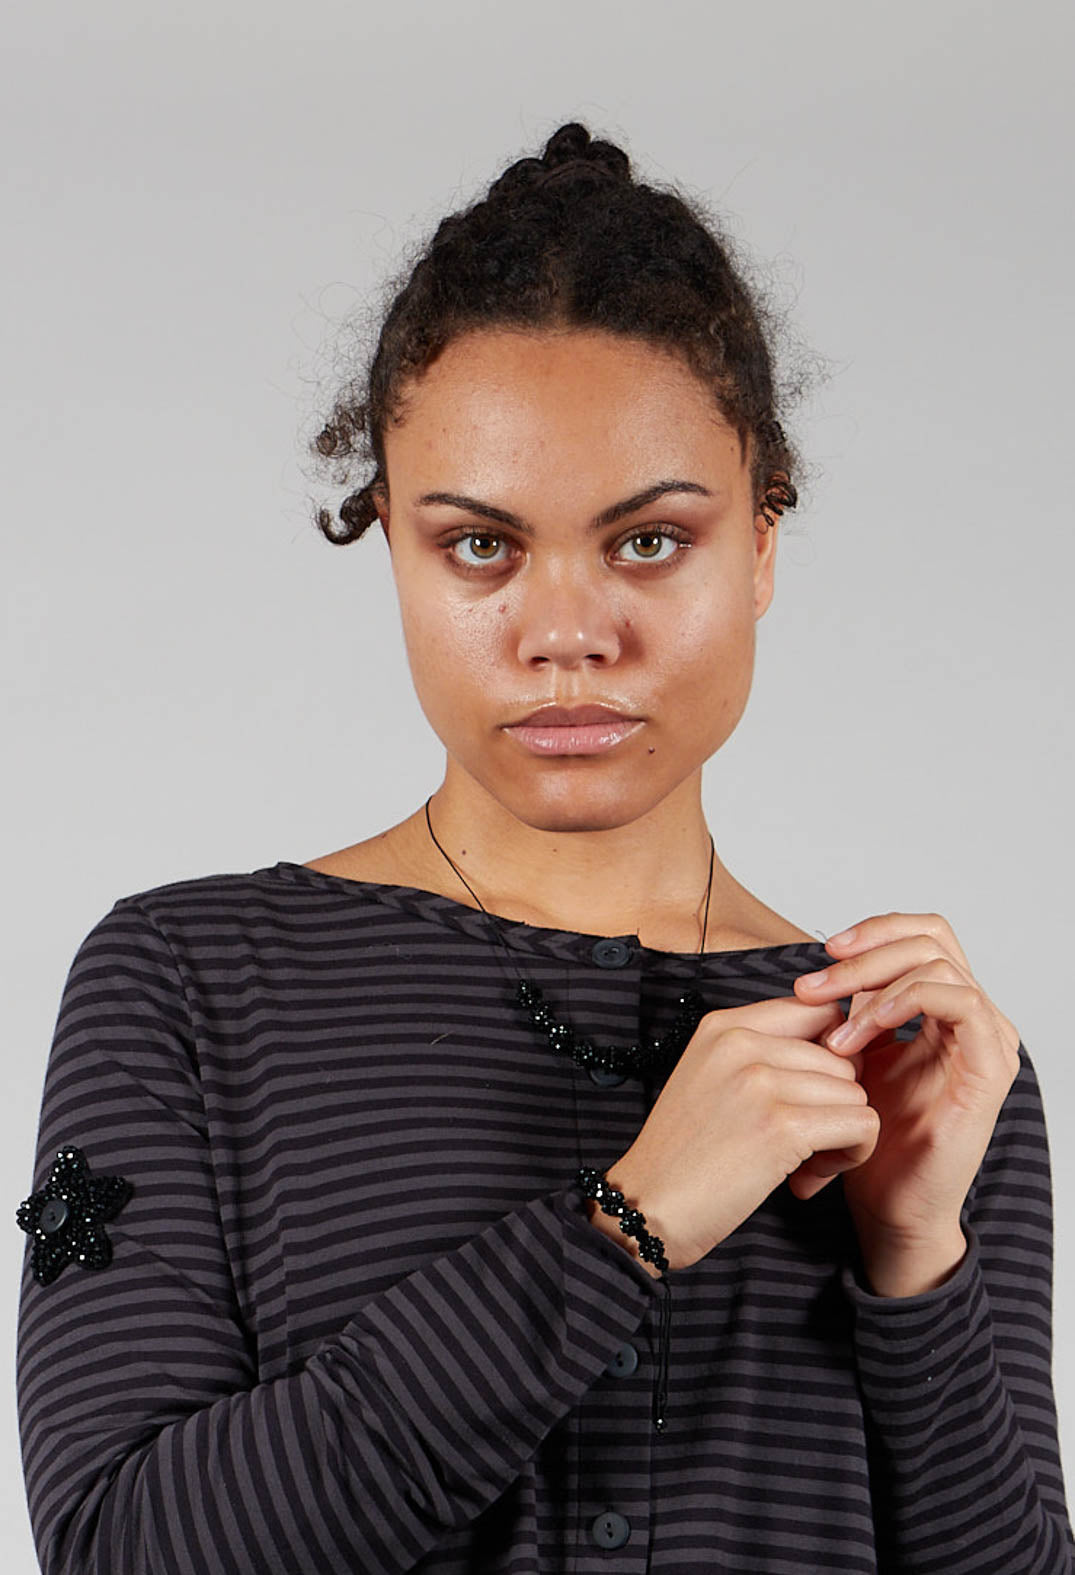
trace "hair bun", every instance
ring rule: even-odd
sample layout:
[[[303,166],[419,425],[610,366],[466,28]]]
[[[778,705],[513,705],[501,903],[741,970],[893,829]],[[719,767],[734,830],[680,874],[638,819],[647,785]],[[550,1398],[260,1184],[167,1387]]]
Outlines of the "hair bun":
[[[525,157],[510,165],[490,188],[489,196],[500,196],[527,189],[544,188],[550,184],[578,177],[586,179],[612,179],[629,184],[631,180],[630,159],[624,151],[608,141],[592,139],[586,127],[579,122],[570,122],[560,127],[548,140],[541,157]]]
[[[560,127],[548,140],[540,161],[547,172],[547,177],[569,166],[596,168],[616,179],[630,180],[630,161],[628,155],[616,145],[604,140],[592,140],[586,127],[578,122],[570,122]]]

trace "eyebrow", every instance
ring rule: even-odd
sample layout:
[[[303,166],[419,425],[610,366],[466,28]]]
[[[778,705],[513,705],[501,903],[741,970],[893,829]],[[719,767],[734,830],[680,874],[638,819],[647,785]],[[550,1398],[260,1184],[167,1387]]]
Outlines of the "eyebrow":
[[[602,529],[646,507],[661,497],[673,493],[689,493],[711,498],[715,494],[700,484],[689,480],[671,479],[657,482],[603,510],[591,519],[587,528],[592,532]],[[512,528],[526,535],[533,536],[534,528],[518,516],[509,511],[461,494],[437,491],[423,494],[415,500],[415,507],[438,504],[446,504]]]

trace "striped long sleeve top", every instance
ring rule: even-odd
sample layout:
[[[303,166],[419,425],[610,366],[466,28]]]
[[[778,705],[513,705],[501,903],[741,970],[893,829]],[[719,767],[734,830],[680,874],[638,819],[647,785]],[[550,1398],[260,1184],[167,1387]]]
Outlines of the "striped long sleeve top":
[[[685,986],[696,985],[709,1010],[792,993],[793,978],[828,961],[821,941],[691,956],[653,951],[633,936],[601,937],[505,921],[420,889],[363,883],[287,863],[173,883],[121,898],[81,942],[65,984],[45,1076],[18,1329],[18,1400],[29,1513],[44,1575],[639,1575],[660,1572],[1060,1575],[1073,1569],[1051,1377],[1051,1193],[1043,1109],[1027,1049],[963,1214],[969,1250],[951,1279],[925,1295],[889,1300],[868,1292],[838,1180],[805,1203],[783,1185],[703,1260],[656,1281],[590,1223],[576,1179],[580,1165],[608,1168],[628,1149],[660,1090],[652,1081],[587,1072],[545,1042],[516,1002],[517,974],[540,986],[555,1012],[600,1044],[625,1045],[665,1031]],[[671,1285],[666,1429],[653,1427],[662,1311]],[[82,1191],[63,1193],[61,1155],[83,1154]],[[48,1283],[31,1270],[34,1244],[53,1267]]]

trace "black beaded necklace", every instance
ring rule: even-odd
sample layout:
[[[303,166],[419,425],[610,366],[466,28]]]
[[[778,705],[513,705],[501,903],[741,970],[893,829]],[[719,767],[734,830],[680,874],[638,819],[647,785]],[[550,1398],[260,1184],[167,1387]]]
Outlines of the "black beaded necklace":
[[[499,931],[493,926],[495,934],[503,946],[518,980],[516,1000],[554,1051],[568,1055],[580,1067],[616,1078],[658,1076],[671,1071],[694,1033],[707,1008],[696,988],[689,987],[678,997],[676,1014],[671,1026],[663,1035],[625,1046],[600,1046],[580,1036],[570,1024],[555,1019],[540,987],[519,974],[510,950]],[[426,821],[431,840],[466,888],[487,918],[491,918],[480,899],[439,842],[433,830],[429,811],[430,795],[425,804]],[[710,858],[699,957],[704,953],[712,886],[715,848],[710,834]]]
[[[516,998],[553,1050],[569,1055],[578,1066],[600,1073],[641,1077],[652,1072],[670,1071],[697,1027],[706,1007],[698,991],[689,987],[679,996],[674,1024],[663,1036],[626,1047],[596,1046],[590,1040],[580,1038],[569,1024],[555,1021],[540,988],[520,975],[508,945],[494,924],[494,932],[503,945],[518,982]],[[664,1293],[661,1304],[658,1368],[653,1401],[654,1428],[662,1433],[667,1425],[668,1380],[671,1327],[671,1284],[666,1275],[660,1282]],[[432,795],[425,802],[426,824],[434,844],[466,888],[488,920],[492,918],[477,895],[435,836],[428,810]],[[710,834],[710,856],[699,959],[704,952],[712,887],[715,847]]]

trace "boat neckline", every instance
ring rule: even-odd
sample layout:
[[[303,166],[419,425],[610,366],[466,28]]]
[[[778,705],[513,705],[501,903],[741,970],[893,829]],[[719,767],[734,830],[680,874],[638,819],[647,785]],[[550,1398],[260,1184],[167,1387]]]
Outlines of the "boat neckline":
[[[280,860],[256,873],[288,873],[306,884],[347,894],[361,895],[397,907],[403,906],[429,917],[436,917],[472,933],[478,933],[492,922],[500,935],[509,940],[543,943],[566,939],[581,943],[595,944],[599,940],[614,939],[629,943],[643,953],[685,961],[695,961],[700,955],[707,958],[745,958],[825,949],[825,938],[799,939],[752,947],[707,949],[704,953],[667,951],[645,946],[636,934],[624,932],[614,936],[536,925],[472,907],[442,893],[398,883],[374,882],[312,869],[303,863],[289,860]]]

